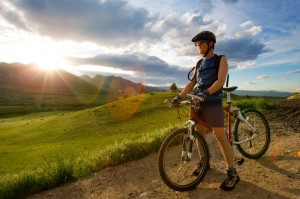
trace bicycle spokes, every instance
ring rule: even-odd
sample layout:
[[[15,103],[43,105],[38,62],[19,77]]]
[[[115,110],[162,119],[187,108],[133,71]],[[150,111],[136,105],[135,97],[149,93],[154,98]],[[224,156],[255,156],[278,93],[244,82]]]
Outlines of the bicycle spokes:
[[[254,109],[248,109],[243,112],[243,119],[238,119],[235,123],[234,131],[235,143],[237,145],[238,149],[244,156],[249,158],[256,159],[260,157],[265,153],[268,148],[270,141],[270,131],[267,120],[265,118],[262,113]]]
[[[162,178],[167,185],[172,189],[181,191],[190,189],[196,186],[204,176],[206,172],[209,159],[208,150],[205,140],[202,138],[200,146],[203,151],[205,152],[202,160],[196,143],[199,142],[199,136],[194,136],[189,134],[187,129],[181,129],[170,134],[163,144],[160,150],[159,155],[159,170]],[[193,175],[193,172],[197,166],[200,160],[204,162],[204,166],[201,168],[199,175]]]

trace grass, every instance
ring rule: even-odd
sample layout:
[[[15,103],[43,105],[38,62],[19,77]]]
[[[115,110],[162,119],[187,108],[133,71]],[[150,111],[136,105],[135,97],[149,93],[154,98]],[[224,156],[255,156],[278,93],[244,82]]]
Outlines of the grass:
[[[56,161],[52,162],[45,162],[44,166],[33,172],[23,172],[18,175],[8,175],[1,179],[0,198],[23,198],[32,193],[54,187],[58,185],[84,177],[93,172],[98,171],[105,166],[114,165],[141,158],[153,152],[158,150],[162,142],[167,135],[174,130],[174,127],[170,127],[157,131],[150,134],[146,134],[137,140],[125,140],[122,142],[114,144],[103,149],[95,150],[87,155],[75,158],[75,156],[69,156],[67,157],[59,155],[56,156]]]
[[[106,104],[102,106],[79,111],[61,111],[37,113],[18,117],[0,119],[0,198],[22,198],[31,193],[51,188],[63,183],[79,179],[106,166],[119,164],[128,161],[138,159],[158,150],[164,137],[177,126],[182,124],[177,118],[176,109],[170,109],[162,102],[166,99],[171,99],[177,94],[168,92],[161,92],[132,97]],[[240,99],[233,103],[243,109],[251,107],[263,110],[268,109],[273,105],[264,100],[258,99]]]
[[[300,94],[299,93],[295,93],[295,94],[289,97],[288,99],[294,99],[292,100],[299,99],[300,99]]]
[[[234,105],[242,109],[240,110],[244,110],[248,108],[253,108],[258,110],[262,112],[265,112],[263,111],[268,110],[273,108],[277,105],[273,102],[271,102],[267,100],[260,98],[253,98],[249,99],[241,99],[234,101]]]
[[[146,133],[150,133],[157,129],[163,128],[171,124],[178,124],[176,117],[176,110],[168,108],[163,102],[165,98],[169,98],[175,94],[163,93],[162,94],[138,96],[111,103],[98,107],[81,111],[63,112],[54,112],[33,114],[24,116],[4,119],[0,119],[0,176],[9,173],[18,173],[24,170],[35,170],[46,160],[50,161],[55,158],[54,154],[62,152],[67,153],[71,152],[79,156],[98,147],[103,148],[116,142],[120,142],[125,139],[137,139]]]

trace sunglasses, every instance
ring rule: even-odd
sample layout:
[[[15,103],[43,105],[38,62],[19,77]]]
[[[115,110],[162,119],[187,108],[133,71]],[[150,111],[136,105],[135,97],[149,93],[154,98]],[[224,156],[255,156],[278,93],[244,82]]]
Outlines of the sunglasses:
[[[196,46],[198,46],[202,44],[203,43],[207,43],[209,41],[205,40],[201,40],[203,41],[198,41],[193,44]]]

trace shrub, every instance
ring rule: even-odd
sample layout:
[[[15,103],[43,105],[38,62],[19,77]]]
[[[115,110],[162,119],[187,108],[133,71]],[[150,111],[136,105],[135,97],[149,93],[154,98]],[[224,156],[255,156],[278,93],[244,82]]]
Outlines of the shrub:
[[[253,108],[259,110],[263,112],[264,111],[269,110],[275,107],[275,104],[266,100],[259,98],[252,98],[250,99],[241,99],[237,101],[234,102],[234,106],[236,106],[244,110],[248,108]]]

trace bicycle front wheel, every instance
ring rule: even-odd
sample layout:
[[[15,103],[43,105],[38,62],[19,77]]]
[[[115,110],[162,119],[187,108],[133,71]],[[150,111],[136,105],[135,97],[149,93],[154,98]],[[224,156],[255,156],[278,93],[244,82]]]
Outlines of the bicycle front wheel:
[[[242,114],[246,121],[238,119],[235,121],[234,128],[234,136],[235,142],[240,142],[244,143],[237,144],[237,148],[242,155],[250,159],[257,159],[264,155],[268,148],[270,143],[270,130],[269,125],[267,120],[262,113],[255,109],[247,109],[242,112]],[[254,138],[248,141],[242,142],[246,140],[252,137]]]
[[[172,189],[178,191],[185,191],[190,190],[196,187],[203,179],[207,172],[209,163],[209,150],[207,144],[205,140],[199,133],[195,133],[191,146],[189,140],[188,133],[188,129],[179,129],[170,134],[163,143],[160,149],[159,154],[159,158],[158,163],[160,175],[165,184]],[[188,157],[187,152],[190,148],[191,154],[190,158]],[[197,167],[198,174],[193,173]]]

